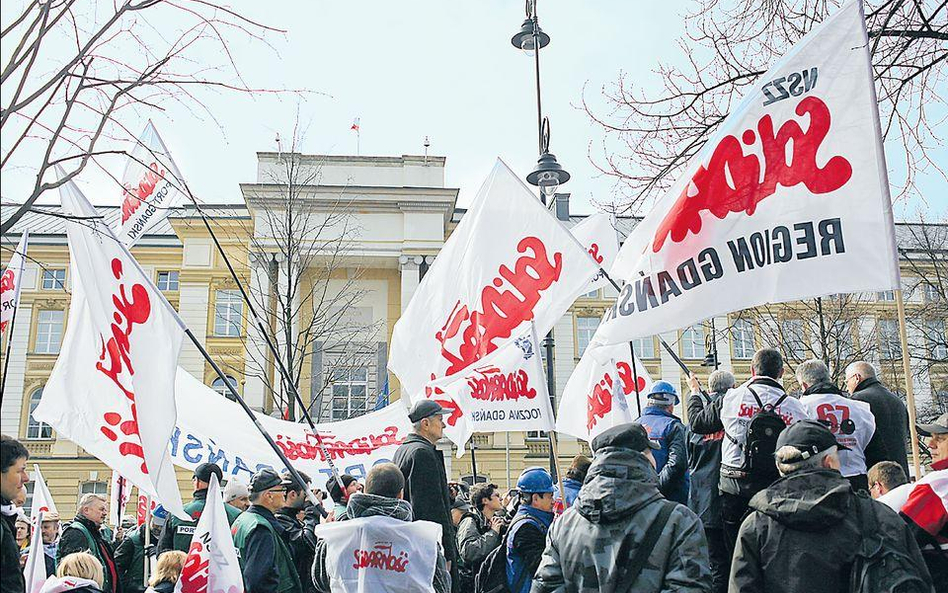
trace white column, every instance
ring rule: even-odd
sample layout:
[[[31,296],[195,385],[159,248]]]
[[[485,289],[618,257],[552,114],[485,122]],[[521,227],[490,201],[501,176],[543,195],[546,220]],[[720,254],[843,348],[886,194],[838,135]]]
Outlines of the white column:
[[[269,352],[264,338],[253,319],[248,316],[247,333],[247,338],[245,346],[245,377],[243,395],[247,404],[255,409],[262,409],[265,401],[265,383],[259,373],[266,373]],[[269,254],[263,253],[250,253],[251,273],[250,297],[258,314],[264,320],[268,318],[270,301],[270,285],[268,269],[269,265]]]
[[[210,305],[209,290],[209,284],[205,282],[181,282],[179,288],[179,313],[182,319],[200,343],[206,344],[208,311]],[[179,359],[179,365],[203,383],[204,379],[205,360],[193,343],[188,339],[184,339]]]
[[[32,307],[27,303],[21,302],[17,311],[12,336],[8,338],[12,340],[8,370],[9,375],[5,381],[2,410],[0,410],[0,432],[7,435],[15,435],[21,438],[26,436],[19,434],[23,403],[24,398],[30,395],[23,393],[26,364],[26,356],[31,325]],[[5,340],[1,347],[6,348]]]
[[[401,255],[399,258],[399,263],[401,274],[401,312],[404,313],[420,282],[420,266],[424,261],[424,256],[417,256]]]

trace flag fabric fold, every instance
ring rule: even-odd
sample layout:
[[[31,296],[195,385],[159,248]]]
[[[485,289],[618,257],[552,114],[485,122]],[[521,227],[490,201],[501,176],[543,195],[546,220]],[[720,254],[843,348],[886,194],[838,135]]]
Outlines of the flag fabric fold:
[[[243,582],[236,549],[234,545],[219,483],[216,475],[212,475],[207,494],[207,502],[196,526],[183,568],[175,589],[176,593],[238,593],[243,591]]]
[[[600,268],[588,287],[587,292],[612,286],[605,274],[612,268],[619,250],[619,246],[617,232],[613,225],[613,217],[605,213],[597,213],[587,217],[572,228],[571,232],[578,242],[586,248],[590,256]]]
[[[0,333],[6,332],[7,326],[12,320],[19,303],[19,298],[22,285],[22,276],[24,271],[28,242],[28,231],[24,231],[0,279]]]

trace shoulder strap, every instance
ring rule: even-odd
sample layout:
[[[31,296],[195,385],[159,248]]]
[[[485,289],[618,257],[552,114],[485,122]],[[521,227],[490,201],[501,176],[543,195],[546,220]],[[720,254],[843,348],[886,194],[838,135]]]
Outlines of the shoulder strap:
[[[754,398],[759,408],[763,409],[763,404],[756,391],[749,385],[747,385],[747,388]]]
[[[657,541],[664,529],[676,504],[669,501],[658,501],[662,506],[657,517],[649,527],[641,543],[636,546],[634,556],[627,562],[623,561],[628,555],[628,548],[636,532],[629,533],[623,540],[616,559],[617,565],[626,569],[620,568],[618,577],[616,581],[620,586],[615,591],[625,593],[629,591],[643,570],[649,555],[656,545]]]

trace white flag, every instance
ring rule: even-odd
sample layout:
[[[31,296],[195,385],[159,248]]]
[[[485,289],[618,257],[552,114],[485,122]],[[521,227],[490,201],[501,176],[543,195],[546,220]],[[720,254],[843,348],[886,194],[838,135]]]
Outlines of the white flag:
[[[611,285],[604,272],[608,271],[612,268],[619,250],[619,246],[617,233],[612,223],[612,217],[604,213],[597,213],[589,216],[571,229],[573,235],[586,249],[597,265],[601,268],[585,291],[588,292],[607,287]]]
[[[22,235],[15,251],[12,255],[5,270],[0,278],[0,332],[5,332],[9,323],[13,318],[19,303],[19,298],[22,285],[22,277],[24,269],[28,242],[28,231],[23,231]]]
[[[639,415],[640,406],[644,408],[644,402],[652,381],[640,360],[636,356],[634,366],[628,343],[610,346],[590,346],[584,353],[565,386],[558,408],[556,430],[590,442],[600,433],[611,427],[633,422]],[[636,378],[638,383],[639,405],[635,404],[636,392]]]
[[[593,341],[610,345],[688,325],[711,317],[754,306],[815,297],[829,293],[846,293],[899,288],[899,273],[890,200],[864,18],[859,1],[851,0],[809,33],[762,77],[685,169],[684,173],[626,240],[611,273],[627,283]]]
[[[207,494],[207,503],[196,525],[186,560],[175,589],[176,593],[235,593],[243,590],[243,582],[237,555],[220,488],[216,475],[212,475]],[[301,580],[309,575],[300,575]]]
[[[176,421],[174,381],[183,327],[170,305],[152,283],[73,183],[68,182],[59,189],[65,212],[83,219],[66,222],[73,282],[69,318],[62,349],[33,415],[107,464],[178,516],[185,517],[167,444]]]
[[[585,249],[550,213],[503,162],[499,160],[466,213],[424,278],[393,331],[389,367],[399,378],[406,404],[423,396],[423,388],[432,380],[457,373],[527,330],[532,320],[541,335],[549,331],[598,271]]]
[[[120,525],[124,510],[130,497],[131,486],[126,479],[113,469],[111,473],[110,490],[109,519],[110,524],[115,525]]]
[[[142,134],[129,156],[123,176],[122,183],[123,189],[120,226],[116,233],[125,246],[130,248],[145,233],[168,215],[169,209],[179,205],[185,196],[181,190],[183,177],[150,119]]]
[[[30,516],[34,523],[33,532],[31,537],[31,541],[26,563],[23,572],[26,586],[25,589],[26,593],[39,593],[48,578],[46,573],[45,558],[45,552],[42,537],[41,521],[45,511],[40,511]],[[5,567],[4,570],[11,570],[11,567]]]
[[[58,510],[42,475],[39,465],[34,464],[34,470],[33,483],[34,483],[31,507],[31,518],[35,530],[40,524],[38,518],[40,513],[48,514],[53,513],[58,514]]]
[[[531,325],[527,331],[464,370],[429,384],[425,391],[426,395],[451,412],[445,419],[445,435],[458,446],[458,457],[463,455],[466,443],[472,433],[538,430],[553,430],[553,415],[537,337]]]

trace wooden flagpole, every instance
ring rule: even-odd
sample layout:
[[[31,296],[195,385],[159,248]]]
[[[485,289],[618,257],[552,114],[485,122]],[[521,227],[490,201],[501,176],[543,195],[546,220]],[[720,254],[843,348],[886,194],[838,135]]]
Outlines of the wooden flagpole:
[[[913,460],[913,465],[916,480],[922,477],[920,459],[920,452],[918,442],[918,436],[916,424],[916,412],[913,383],[911,369],[911,359],[908,346],[905,311],[902,290],[897,288],[895,292],[899,325],[899,329],[902,353],[903,370],[909,419],[910,436]]]
[[[151,544],[151,523],[152,519],[151,506],[151,497],[146,495],[145,504],[145,531],[143,537],[145,553],[143,558],[144,564],[143,583],[146,588],[148,587],[149,576],[150,572],[150,558],[148,553],[147,553]],[[119,520],[121,523],[121,516]]]

